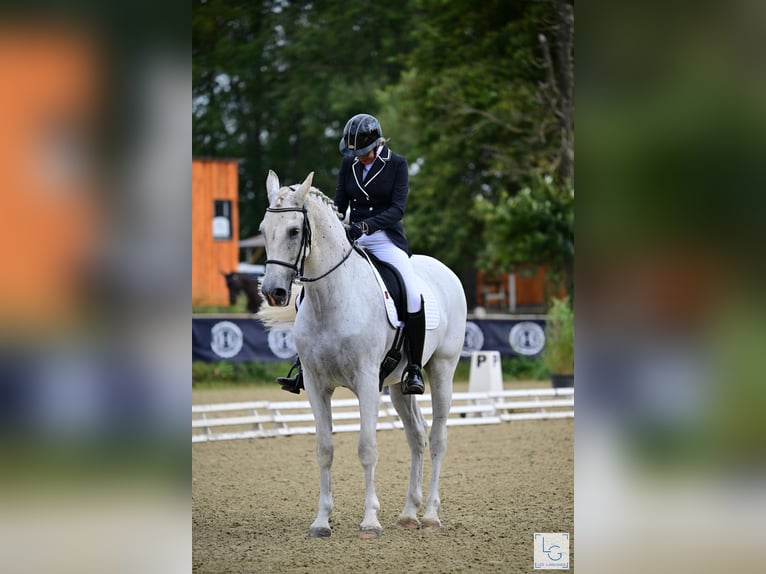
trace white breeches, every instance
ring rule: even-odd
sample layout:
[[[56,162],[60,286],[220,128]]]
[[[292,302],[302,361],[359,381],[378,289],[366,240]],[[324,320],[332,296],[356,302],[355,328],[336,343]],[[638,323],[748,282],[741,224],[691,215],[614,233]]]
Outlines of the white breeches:
[[[358,244],[364,247],[381,260],[391,264],[399,271],[405,284],[407,295],[407,313],[417,313],[421,308],[421,292],[419,288],[419,282],[410,259],[406,253],[394,244],[383,230],[379,230],[369,235],[363,235],[357,240]]]

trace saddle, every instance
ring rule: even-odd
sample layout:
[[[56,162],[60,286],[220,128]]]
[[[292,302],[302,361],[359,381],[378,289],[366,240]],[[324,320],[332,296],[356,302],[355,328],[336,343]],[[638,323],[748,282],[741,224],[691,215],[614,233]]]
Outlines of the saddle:
[[[376,268],[384,283],[386,288],[385,297],[390,297],[393,301],[400,321],[404,321],[406,317],[406,300],[406,287],[402,277],[398,270],[392,265],[378,258],[370,252],[362,248],[355,246],[373,265]]]

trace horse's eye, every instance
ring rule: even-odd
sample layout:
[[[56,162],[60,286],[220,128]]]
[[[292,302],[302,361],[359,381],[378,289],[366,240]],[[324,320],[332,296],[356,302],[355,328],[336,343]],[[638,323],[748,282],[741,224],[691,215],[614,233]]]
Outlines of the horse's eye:
[[[291,228],[288,232],[290,238],[294,238],[298,236],[300,232],[298,228]]]

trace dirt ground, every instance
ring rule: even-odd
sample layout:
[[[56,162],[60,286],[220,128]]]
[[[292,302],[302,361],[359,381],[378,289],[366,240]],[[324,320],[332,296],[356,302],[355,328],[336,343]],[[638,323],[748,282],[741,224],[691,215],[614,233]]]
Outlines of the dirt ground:
[[[192,445],[193,572],[206,573],[326,573],[341,574],[364,571],[414,573],[520,573],[533,572],[533,536],[535,532],[570,532],[570,568],[574,568],[573,497],[573,420],[513,421],[497,425],[450,427],[448,449],[441,476],[441,531],[399,531],[394,524],[403,506],[409,467],[409,454],[403,430],[379,431],[378,435],[379,459],[376,472],[376,487],[381,506],[379,517],[385,533],[377,540],[360,540],[357,532],[363,509],[363,472],[356,453],[357,432],[334,434],[333,494],[336,507],[331,518],[332,536],[326,539],[307,539],[306,533],[315,516],[319,486],[313,435],[200,443]],[[251,400],[286,400],[287,392],[268,388],[253,388],[244,390],[193,392],[193,403],[209,403]],[[423,491],[426,498],[431,467],[426,456]],[[512,387],[530,388],[538,384],[517,384]]]

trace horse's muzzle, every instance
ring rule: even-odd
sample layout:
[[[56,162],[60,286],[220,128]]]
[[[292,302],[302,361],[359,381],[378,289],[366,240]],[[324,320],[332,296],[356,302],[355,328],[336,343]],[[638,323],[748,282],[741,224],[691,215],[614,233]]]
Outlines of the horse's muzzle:
[[[268,291],[262,291],[269,305],[274,306],[284,306],[288,305],[290,298],[290,291],[283,288],[275,288]]]

